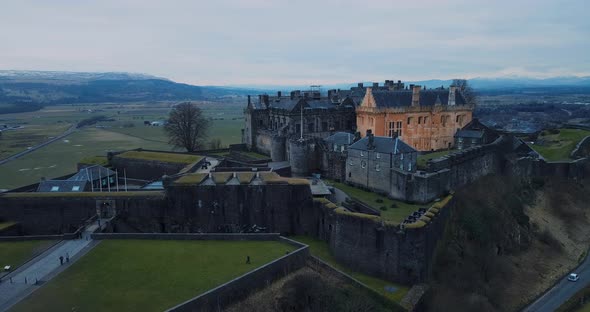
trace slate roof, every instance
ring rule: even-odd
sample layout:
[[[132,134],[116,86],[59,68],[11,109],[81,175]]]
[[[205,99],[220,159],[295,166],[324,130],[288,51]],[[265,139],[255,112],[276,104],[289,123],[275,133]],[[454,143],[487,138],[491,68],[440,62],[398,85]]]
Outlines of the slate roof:
[[[416,152],[416,150],[407,144],[397,137],[393,138],[389,137],[374,136],[374,143],[375,147],[373,150],[380,153],[391,153],[395,154]],[[367,136],[356,142],[348,147],[348,149],[353,149],[366,151],[369,150],[368,145],[369,141],[369,137]]]
[[[269,108],[281,109],[285,110],[290,111],[294,110],[297,106],[299,102],[302,102],[305,108],[320,109],[335,109],[341,105],[348,106],[348,105],[352,106],[356,105],[353,98],[342,98],[340,102],[332,102],[332,100],[327,98],[317,99],[308,99],[296,98],[294,99],[283,97],[279,99],[275,97],[269,99]],[[266,109],[265,105],[260,102],[251,102],[252,107],[255,109]]]
[[[77,173],[68,179],[72,181],[91,181],[89,180],[95,181],[99,179],[99,177],[105,177],[115,175],[115,172],[107,168],[103,167],[99,165],[93,165],[95,166],[90,166],[82,169]]]
[[[388,91],[381,91],[371,91],[377,107],[398,107],[411,106],[412,102],[412,90]],[[432,89],[430,90],[421,90],[419,100],[421,106],[433,106],[437,104],[442,105],[448,105],[448,96],[449,92],[448,89]],[[464,98],[459,90],[456,90],[455,99],[456,105],[465,105],[466,103]]]
[[[37,192],[81,192],[85,191],[88,186],[89,182],[87,181],[65,180],[48,180],[44,181],[41,181],[37,189]]]
[[[482,138],[484,134],[484,131],[482,130],[479,131],[475,130],[459,130],[455,135],[455,137],[470,138]]]
[[[326,138],[325,141],[333,144],[344,145],[349,145],[353,143],[355,138],[353,134],[345,132],[337,132],[332,135]]]

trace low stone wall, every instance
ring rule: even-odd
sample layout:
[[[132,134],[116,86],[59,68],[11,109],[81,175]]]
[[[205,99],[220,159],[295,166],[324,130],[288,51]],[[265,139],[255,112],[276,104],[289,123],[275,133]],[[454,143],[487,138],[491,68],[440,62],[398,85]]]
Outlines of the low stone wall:
[[[300,247],[299,249],[243,275],[208,291],[196,297],[171,308],[165,311],[183,312],[186,311],[220,311],[234,303],[246,298],[250,294],[269,285],[273,282],[305,266],[309,255],[309,250],[308,246],[296,242],[285,238],[279,238],[283,241]]]
[[[28,236],[0,236],[0,242],[19,241],[41,240],[59,240],[70,239],[71,235],[32,235]]]
[[[570,158],[575,159],[590,156],[590,136],[586,136],[585,138],[580,141],[570,155]]]
[[[123,239],[135,239],[158,240],[242,240],[257,241],[280,240],[280,233],[201,233],[92,233],[91,238],[98,240]]]

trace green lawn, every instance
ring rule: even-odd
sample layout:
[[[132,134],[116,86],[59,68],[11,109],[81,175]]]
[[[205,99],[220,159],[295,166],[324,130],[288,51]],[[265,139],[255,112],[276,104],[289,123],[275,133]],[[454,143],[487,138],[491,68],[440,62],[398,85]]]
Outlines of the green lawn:
[[[550,161],[559,161],[570,160],[570,155],[579,141],[590,134],[590,131],[578,129],[558,129],[561,131],[557,134],[552,134],[545,130],[539,137],[538,140],[546,141],[544,145],[538,145],[536,144],[530,145],[533,149],[539,153],[546,159]]]
[[[29,241],[7,242],[0,242],[0,266],[11,265],[13,270],[18,267],[33,257],[41,253],[56,243],[52,240],[33,240]]]
[[[311,254],[319,258],[340,270],[350,275],[387,298],[395,302],[399,303],[410,289],[408,287],[363,274],[352,270],[345,266],[337,262],[331,252],[327,243],[317,239],[312,238],[308,236],[293,236],[292,239],[309,245]],[[398,289],[392,293],[384,291],[386,286],[392,286]]]
[[[240,152],[240,154],[242,154],[248,157],[258,160],[269,159],[270,157],[265,155],[254,152]]]
[[[147,160],[152,160],[166,162],[184,164],[189,164],[200,161],[204,157],[196,155],[179,154],[173,153],[155,152],[147,151],[128,151],[121,154],[117,155],[117,157],[132,159]]]
[[[45,125],[24,125],[23,128],[15,130],[3,131],[0,140],[0,159],[10,156],[25,150],[30,147],[40,144],[66,131],[71,125],[67,123],[59,123],[61,124]]]
[[[448,155],[457,150],[443,150],[445,151],[440,151],[427,154],[419,155],[417,158],[417,168],[421,170],[425,170],[427,166],[427,162],[431,159],[432,159]]]
[[[283,255],[288,251],[293,251],[295,247],[276,241],[179,241],[157,240],[105,240],[65,271],[16,306],[12,311],[162,311],[254,269]],[[251,258],[251,264],[245,264],[248,254]]]
[[[351,197],[355,198],[381,212],[381,217],[386,220],[397,224],[401,223],[405,218],[415,211],[422,207],[429,207],[431,204],[418,205],[406,203],[401,201],[393,200],[373,192],[366,191],[349,185],[333,181],[326,180],[327,184],[334,186],[344,192]],[[381,210],[381,207],[385,207],[386,210]],[[392,204],[396,206],[396,208],[392,208]],[[381,203],[376,202],[380,199]]]

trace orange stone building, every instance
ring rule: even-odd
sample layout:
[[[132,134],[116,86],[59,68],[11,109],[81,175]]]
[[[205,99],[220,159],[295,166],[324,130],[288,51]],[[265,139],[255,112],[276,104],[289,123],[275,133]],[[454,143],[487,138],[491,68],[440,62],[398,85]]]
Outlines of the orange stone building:
[[[468,105],[459,89],[452,86],[447,89],[441,88],[424,90],[419,86],[410,85],[410,89],[390,90],[366,88],[366,93],[360,105],[356,108],[357,120],[357,129],[363,137],[370,129],[375,136],[387,136],[391,137],[398,136],[409,145],[419,151],[430,151],[450,148],[454,147],[454,136],[456,132],[472,120],[473,105]]]

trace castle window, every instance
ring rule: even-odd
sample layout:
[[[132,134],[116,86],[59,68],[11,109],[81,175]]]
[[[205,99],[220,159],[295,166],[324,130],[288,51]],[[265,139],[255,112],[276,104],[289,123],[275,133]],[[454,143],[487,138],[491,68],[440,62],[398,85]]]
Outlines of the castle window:
[[[375,166],[375,170],[378,171],[380,171],[380,165],[378,162]]]
[[[412,171],[412,163],[409,163],[408,166],[408,171]]]
[[[424,119],[424,124],[428,124],[428,116],[425,116]]]
[[[328,123],[326,122],[322,122],[322,131],[326,131],[330,130],[328,128]]]
[[[362,162],[361,160],[361,166],[362,168],[366,168],[367,163],[365,163],[367,162],[363,160]]]
[[[360,156],[364,156],[364,155],[363,151],[360,151]]]
[[[299,133],[300,133],[301,129],[301,128],[300,124],[296,124],[296,132]]]
[[[396,124],[396,129],[397,135],[401,137],[402,135],[402,121],[397,121]]]
[[[404,156],[403,152],[400,156],[400,159],[403,160],[404,158]]]
[[[396,131],[395,126],[395,122],[389,122],[388,125],[389,126],[388,131],[388,136],[390,137],[394,137],[396,133],[395,133]]]
[[[411,125],[413,121],[413,117],[408,117],[407,120],[407,124],[410,125]]]
[[[376,158],[379,159],[380,157],[380,153],[377,152],[376,154]]]
[[[314,125],[313,123],[309,123],[308,126],[308,131],[311,132],[315,132],[314,129]]]
[[[422,122],[423,117],[421,115],[418,119],[418,124],[421,124]]]
[[[370,117],[369,120],[369,124],[370,126],[374,126],[374,118]]]
[[[50,191],[55,192],[55,191],[59,191],[59,186],[52,186]]]
[[[352,160],[350,160],[349,163],[350,166],[353,166],[354,164]]]

